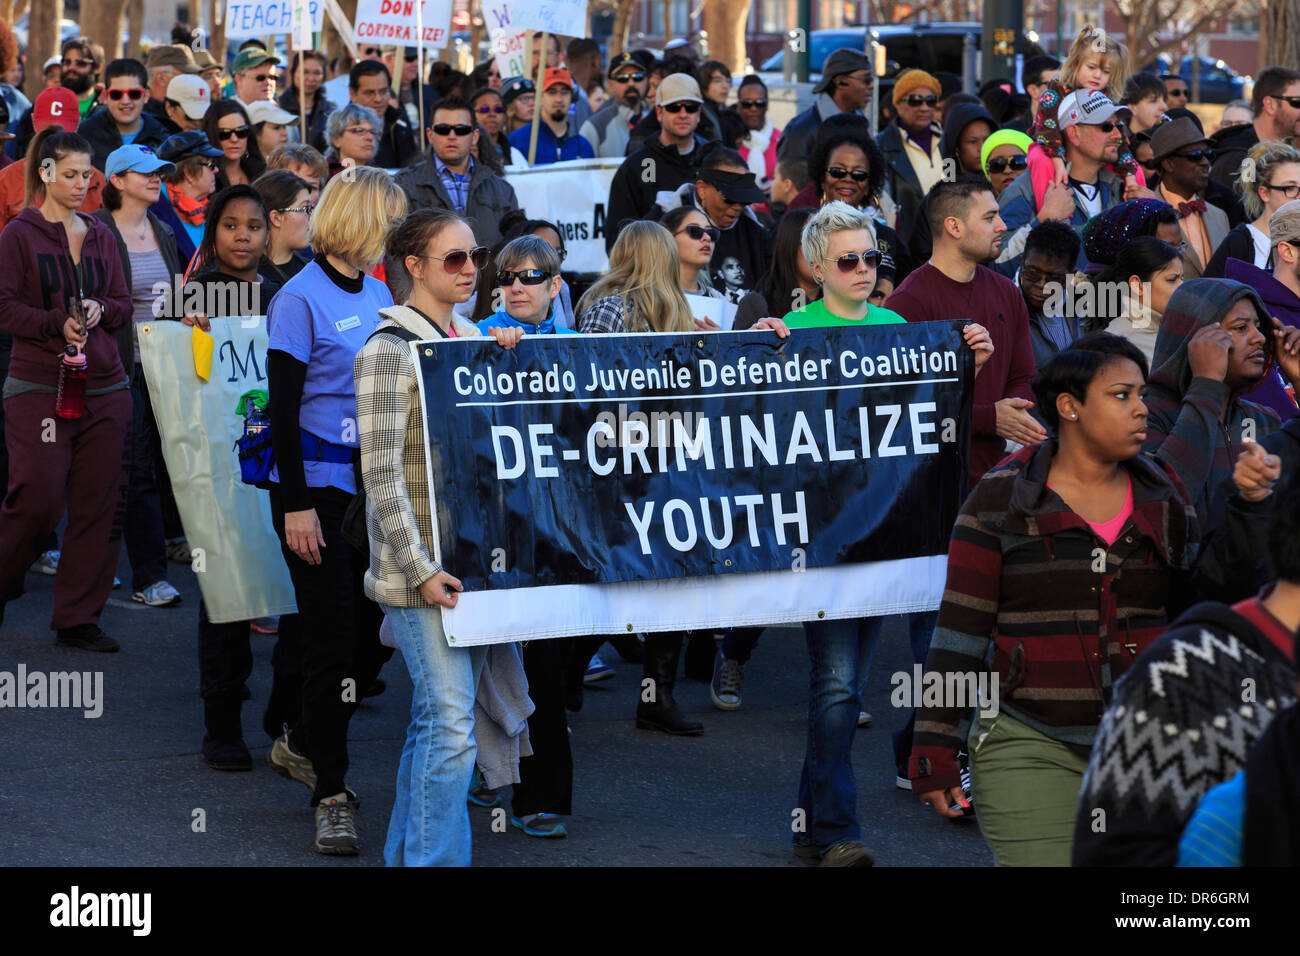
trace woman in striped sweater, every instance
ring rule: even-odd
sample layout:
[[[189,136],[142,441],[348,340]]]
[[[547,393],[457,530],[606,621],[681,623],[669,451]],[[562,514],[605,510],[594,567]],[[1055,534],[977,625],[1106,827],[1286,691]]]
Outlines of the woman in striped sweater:
[[[1199,533],[1194,509],[1174,472],[1142,452],[1148,413],[1141,396],[1147,371],[1143,353],[1121,337],[1100,333],[1079,340],[1049,361],[1033,384],[1037,405],[1057,439],[1021,449],[987,474],[970,494],[956,522],[950,546],[947,585],[925,670],[944,680],[934,697],[930,674],[917,716],[909,773],[914,793],[941,815],[957,817],[967,803],[960,785],[958,724],[977,707],[967,743],[982,832],[999,865],[1068,865],[1077,799],[1089,751],[1115,681],[1162,632],[1181,605],[1184,582]],[[986,674],[990,649],[992,665],[981,701],[961,692]]]

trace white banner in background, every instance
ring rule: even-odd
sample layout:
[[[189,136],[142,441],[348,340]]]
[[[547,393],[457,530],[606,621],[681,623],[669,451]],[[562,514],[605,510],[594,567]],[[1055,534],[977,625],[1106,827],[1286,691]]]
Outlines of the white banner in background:
[[[191,328],[174,321],[155,321],[139,327],[141,360],[162,442],[164,457],[191,552],[196,550],[195,569],[209,619],[215,623],[237,622],[265,616],[296,613],[295,597],[278,536],[274,533],[267,492],[241,482],[238,458],[232,446],[242,433],[242,419],[234,413],[240,396],[251,389],[267,389],[266,360],[268,337],[265,317],[211,319],[211,332],[215,340],[209,381],[203,382],[196,373]]]
[[[449,34],[452,15],[452,0],[358,0],[355,21],[355,37],[358,44],[369,43],[384,46],[417,46],[416,3],[422,3],[423,47],[443,49],[449,45]]]
[[[259,37],[273,35],[288,34],[292,31],[294,0],[228,0],[226,17],[226,38]],[[307,0],[313,32],[322,30],[323,6],[321,0]]]
[[[608,269],[608,259],[605,249],[606,210],[612,178],[623,161],[613,158],[568,160],[554,164],[531,167],[512,166],[506,168],[506,176],[528,217],[555,222],[560,228],[567,253],[563,267],[566,272],[585,273],[605,273]]]

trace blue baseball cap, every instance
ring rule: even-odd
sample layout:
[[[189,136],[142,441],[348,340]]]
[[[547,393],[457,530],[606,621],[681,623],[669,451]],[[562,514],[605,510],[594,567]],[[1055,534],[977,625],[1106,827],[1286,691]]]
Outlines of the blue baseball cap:
[[[108,155],[105,165],[105,176],[109,177],[131,171],[147,174],[158,173],[168,174],[175,171],[175,164],[161,159],[147,146],[135,144],[129,144],[118,148]]]

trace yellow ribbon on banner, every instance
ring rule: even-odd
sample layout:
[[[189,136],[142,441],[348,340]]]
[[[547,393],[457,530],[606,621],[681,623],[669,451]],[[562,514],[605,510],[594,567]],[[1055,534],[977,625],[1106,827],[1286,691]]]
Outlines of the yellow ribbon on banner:
[[[191,343],[195,370],[199,378],[206,383],[209,379],[213,356],[215,340],[212,335],[195,325],[192,329]]]

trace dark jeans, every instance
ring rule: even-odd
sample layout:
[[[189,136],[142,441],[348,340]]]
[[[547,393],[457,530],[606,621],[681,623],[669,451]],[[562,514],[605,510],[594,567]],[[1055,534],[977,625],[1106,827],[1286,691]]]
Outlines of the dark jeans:
[[[915,663],[925,664],[930,645],[937,622],[938,611],[905,614],[909,632],[909,641]],[[899,776],[907,777],[906,769],[912,746],[912,739],[916,712],[914,708],[908,711],[908,719],[904,727],[892,734],[893,752]]]
[[[221,702],[238,712],[244,686],[251,674],[253,665],[250,624],[247,620],[218,624],[209,620],[204,602],[200,599],[198,634],[200,693],[205,702]],[[279,620],[277,642],[273,655],[274,680],[264,725],[278,729],[286,722],[291,728],[298,722],[301,709],[301,626],[299,615],[282,615]]]
[[[724,657],[742,664],[747,663],[764,629],[760,627],[745,627],[743,628],[728,628],[723,633],[722,649]]]
[[[137,366],[134,372],[131,391],[134,404],[131,435],[128,441],[127,455],[130,469],[125,532],[125,543],[132,570],[132,590],[139,591],[166,578],[167,565],[162,509],[156,468],[161,458],[161,443],[142,367]]]
[[[572,650],[572,638],[529,641],[522,649],[530,696],[536,711],[528,718],[529,738],[534,754],[521,758],[519,772],[521,781],[513,787],[513,813],[518,817],[543,812],[567,815],[572,813],[573,765],[564,700],[566,673]]]
[[[341,523],[351,495],[335,488],[309,488],[327,547],[320,549],[321,563],[313,566],[297,557],[285,543],[285,513],[277,485],[271,488],[272,518],[293,583],[302,631],[302,715],[290,738],[294,749],[311,757],[318,780],[311,804],[344,791],[348,767],[347,730],[362,693],[394,652],[378,641],[383,611],[364,595],[363,579],[370,560],[367,552],[353,549],[343,537]]]

